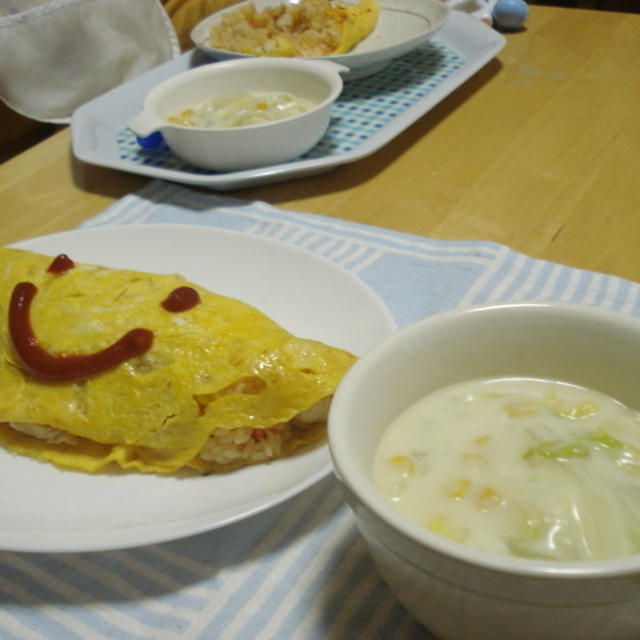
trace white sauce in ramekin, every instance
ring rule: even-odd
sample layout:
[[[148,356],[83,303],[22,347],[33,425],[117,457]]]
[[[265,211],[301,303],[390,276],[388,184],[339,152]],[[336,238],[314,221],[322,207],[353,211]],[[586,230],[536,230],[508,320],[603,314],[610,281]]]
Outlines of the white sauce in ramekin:
[[[374,458],[373,475],[378,490],[401,512],[424,527],[455,540],[488,551],[563,561],[599,559],[640,552],[640,415],[600,392],[549,380],[507,378],[464,382],[429,394],[400,415],[386,430]]]
[[[226,128],[262,124],[282,119],[303,113],[314,107],[314,103],[310,100],[296,96],[288,92],[282,91],[242,91],[216,96],[169,118],[169,123],[190,126],[209,128]]]

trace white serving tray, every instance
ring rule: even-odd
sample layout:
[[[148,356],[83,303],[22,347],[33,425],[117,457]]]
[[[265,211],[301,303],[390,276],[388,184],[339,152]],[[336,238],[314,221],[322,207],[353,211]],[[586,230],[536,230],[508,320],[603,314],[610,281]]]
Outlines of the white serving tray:
[[[143,97],[158,82],[208,60],[200,52],[190,51],[108,92],[77,109],[71,119],[72,150],[75,156],[84,162],[171,181],[219,190],[226,190],[278,182],[324,172],[334,167],[361,159],[385,145],[478,71],[505,46],[504,37],[481,21],[463,12],[453,11],[437,35],[425,47],[397,59],[379,73],[346,83],[343,93],[332,109],[332,119],[327,133],[312,150],[300,158],[286,163],[248,170],[228,172],[214,172],[192,167],[167,150],[145,150],[140,148],[134,135],[126,129],[127,123],[141,110]]]

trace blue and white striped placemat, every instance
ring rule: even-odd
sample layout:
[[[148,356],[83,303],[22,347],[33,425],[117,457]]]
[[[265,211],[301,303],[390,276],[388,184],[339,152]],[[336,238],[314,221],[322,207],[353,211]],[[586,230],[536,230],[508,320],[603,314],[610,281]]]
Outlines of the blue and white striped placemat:
[[[406,614],[376,573],[334,479],[327,478],[286,503],[227,527],[174,542],[127,550],[96,553],[34,554],[0,552],[0,640],[300,640],[416,640],[432,637]],[[127,196],[82,225],[86,227],[166,222],[215,226],[275,239],[311,250],[355,273],[382,296],[400,327],[429,314],[457,306],[504,300],[554,299],[585,303],[640,316],[640,286],[622,279],[535,260],[492,242],[443,242],[308,214],[279,210],[265,203],[236,200],[155,181],[140,192]]]

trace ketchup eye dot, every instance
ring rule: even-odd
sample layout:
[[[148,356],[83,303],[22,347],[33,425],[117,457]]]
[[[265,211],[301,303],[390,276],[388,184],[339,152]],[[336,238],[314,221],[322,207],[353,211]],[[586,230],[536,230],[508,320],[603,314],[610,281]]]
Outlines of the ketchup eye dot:
[[[47,272],[57,274],[62,274],[75,267],[74,262],[65,254],[60,254],[56,256],[47,269]]]
[[[189,310],[200,303],[200,297],[197,291],[191,287],[183,286],[175,289],[168,295],[166,299],[161,302],[161,306],[166,310],[173,313],[177,313]]]

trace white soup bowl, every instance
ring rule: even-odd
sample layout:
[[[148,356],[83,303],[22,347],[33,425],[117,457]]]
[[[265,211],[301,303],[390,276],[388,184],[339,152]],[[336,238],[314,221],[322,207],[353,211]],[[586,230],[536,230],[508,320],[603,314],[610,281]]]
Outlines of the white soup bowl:
[[[427,393],[454,383],[475,378],[513,376],[558,379],[598,390],[635,409],[640,409],[640,320],[623,314],[563,303],[497,304],[434,315],[396,332],[358,360],[344,378],[333,399],[329,421],[329,441],[335,472],[378,569],[398,598],[413,615],[442,640],[630,640],[640,637],[640,555],[585,562],[556,562],[489,553],[440,536],[407,519],[376,491],[371,475],[374,452],[386,428],[396,416]]]

